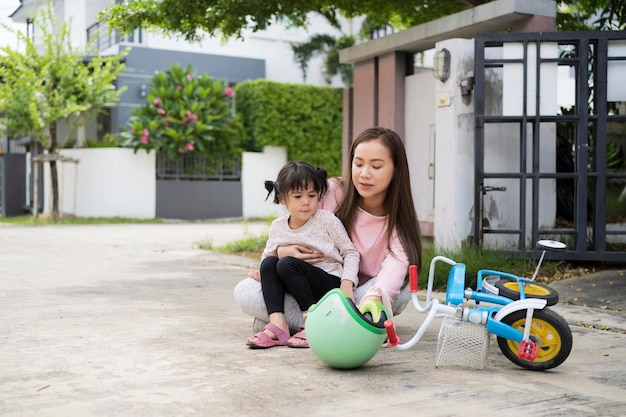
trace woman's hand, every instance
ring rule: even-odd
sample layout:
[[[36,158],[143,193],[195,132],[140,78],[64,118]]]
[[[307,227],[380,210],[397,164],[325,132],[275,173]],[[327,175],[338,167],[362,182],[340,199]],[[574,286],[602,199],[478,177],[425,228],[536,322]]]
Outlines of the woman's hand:
[[[248,277],[258,281],[260,281],[260,270],[252,270],[248,272]]]
[[[307,247],[303,245],[294,244],[294,245],[285,246],[281,246],[277,248],[277,253],[279,258],[290,256],[304,261],[310,264],[314,264],[323,261],[324,257],[322,253],[316,252]]]

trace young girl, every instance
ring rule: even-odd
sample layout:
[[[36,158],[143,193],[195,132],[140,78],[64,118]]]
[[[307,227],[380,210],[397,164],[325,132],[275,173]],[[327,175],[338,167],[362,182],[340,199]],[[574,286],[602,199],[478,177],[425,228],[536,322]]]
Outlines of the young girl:
[[[360,255],[359,279],[356,287],[351,283],[342,281],[341,288],[360,306],[367,298],[382,302],[389,311],[396,315],[401,313],[410,299],[407,283],[408,265],[413,264],[421,266],[422,250],[419,224],[415,210],[411,190],[408,163],[404,146],[396,132],[386,128],[376,127],[363,131],[352,143],[343,179],[329,181],[329,190],[320,207],[334,211],[348,230],[352,241]],[[256,318],[252,327],[269,319],[263,310],[258,282],[246,279],[235,286],[234,296],[244,312]],[[278,253],[279,257],[289,256],[313,263],[319,261],[320,255],[306,245],[280,246]],[[295,303],[288,295],[285,299],[285,311],[289,325],[294,326],[297,320]]]
[[[302,323],[310,306],[316,302],[331,289],[339,287],[344,280],[351,287],[358,283],[359,256],[340,220],[330,211],[318,209],[319,202],[327,190],[326,171],[314,168],[305,162],[290,162],[281,169],[275,182],[265,181],[268,196],[274,191],[274,203],[279,203],[285,206],[289,214],[275,220],[270,226],[268,240],[262,255],[260,270],[251,272],[249,276],[255,279],[260,279],[263,297],[269,318],[269,322],[264,329],[248,339],[246,344],[253,348],[266,348],[283,345],[294,347],[308,347],[304,330],[295,334],[292,341],[284,313],[285,292],[291,294],[298,304]],[[288,256],[279,259],[277,251],[280,246],[293,245],[303,245],[320,256],[312,263]]]

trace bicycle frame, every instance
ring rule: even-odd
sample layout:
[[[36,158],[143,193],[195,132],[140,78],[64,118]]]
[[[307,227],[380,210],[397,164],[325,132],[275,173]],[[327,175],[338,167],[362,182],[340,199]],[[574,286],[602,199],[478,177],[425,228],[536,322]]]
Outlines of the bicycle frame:
[[[477,291],[465,287],[465,266],[443,256],[437,256],[431,261],[426,294],[426,302],[423,307],[418,299],[418,278],[416,265],[409,268],[410,282],[410,290],[413,304],[418,312],[429,313],[416,333],[408,342],[401,344],[392,321],[388,320],[385,324],[387,331],[389,345],[402,350],[408,349],[417,343],[435,318],[447,315],[453,315],[463,321],[484,326],[488,332],[500,337],[518,342],[520,357],[534,361],[533,350],[536,356],[536,345],[530,338],[529,334],[534,311],[546,308],[546,300],[525,297],[523,285],[528,279],[498,271],[482,270],[478,272]],[[482,291],[483,276],[488,274],[505,277],[516,280],[520,287],[520,300],[513,300],[503,296]],[[446,304],[440,304],[438,299],[432,299],[432,294],[435,266],[439,262],[443,262],[452,266],[449,274],[446,291]],[[526,320],[523,332],[501,321],[505,317],[514,311],[526,310]],[[484,307],[472,307],[463,305],[465,301],[474,300],[477,305],[482,302],[494,305]]]

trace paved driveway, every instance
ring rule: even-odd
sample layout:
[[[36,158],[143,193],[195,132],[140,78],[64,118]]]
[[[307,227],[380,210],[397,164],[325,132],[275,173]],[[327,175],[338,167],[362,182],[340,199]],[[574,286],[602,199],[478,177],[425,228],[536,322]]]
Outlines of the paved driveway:
[[[0,415],[4,417],[88,416],[360,416],[386,415],[403,416],[626,416],[626,341],[624,313],[593,306],[560,305],[555,308],[570,322],[574,336],[574,349],[566,362],[550,372],[531,372],[520,369],[505,359],[493,342],[486,367],[480,370],[450,366],[434,368],[438,326],[428,329],[422,342],[406,352],[386,347],[361,369],[342,371],[329,368],[307,350],[282,347],[259,351],[248,349],[243,342],[251,333],[251,319],[243,315],[233,301],[232,288],[257,262],[195,248],[194,243],[211,240],[215,246],[263,229],[265,224],[190,224],[38,227],[0,227]],[[424,317],[411,308],[397,318],[399,335],[406,341]]]

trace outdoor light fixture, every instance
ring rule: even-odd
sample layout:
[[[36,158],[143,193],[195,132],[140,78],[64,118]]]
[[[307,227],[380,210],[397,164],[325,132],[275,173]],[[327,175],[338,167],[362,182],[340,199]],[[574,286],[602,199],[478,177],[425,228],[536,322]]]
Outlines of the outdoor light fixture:
[[[433,70],[433,74],[435,78],[443,82],[445,82],[449,78],[450,74],[450,51],[444,48],[435,53],[434,57]]]
[[[140,97],[146,97],[147,93],[147,86],[145,84],[141,84],[139,93]]]
[[[461,92],[462,95],[470,95],[473,89],[474,79],[473,75],[471,75],[466,78],[462,79],[460,84]]]

